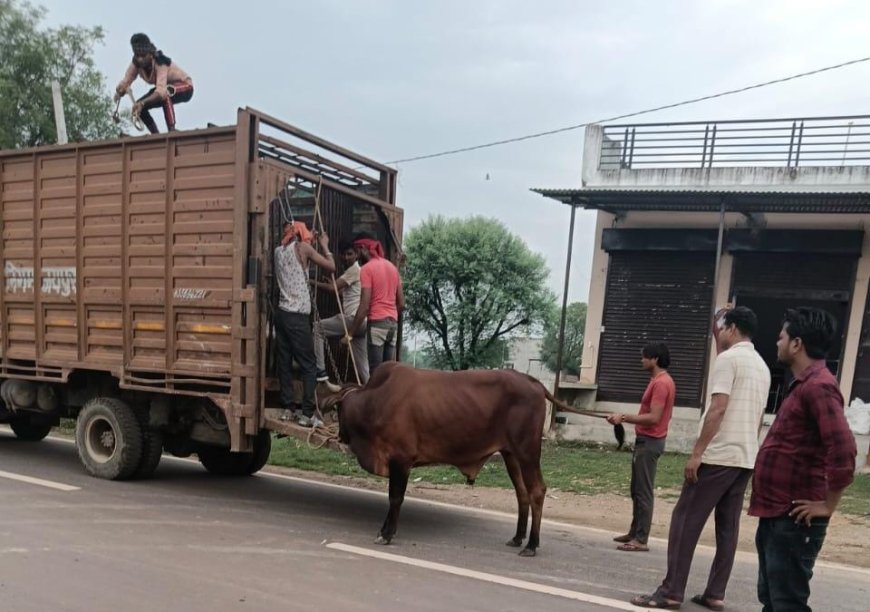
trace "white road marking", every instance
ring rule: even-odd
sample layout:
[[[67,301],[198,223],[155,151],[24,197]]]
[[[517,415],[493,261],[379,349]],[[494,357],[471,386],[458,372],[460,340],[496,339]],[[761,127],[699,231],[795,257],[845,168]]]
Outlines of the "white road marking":
[[[430,570],[528,591],[548,595],[589,603],[617,610],[636,611],[636,607],[627,602],[551,586],[439,563],[431,562],[339,543],[332,543],[325,545],[330,549]]]
[[[257,475],[323,487],[372,495],[387,498],[386,491],[377,491],[294,476],[267,471],[272,466],[268,466]],[[516,515],[494,510],[454,504],[410,496],[406,496],[405,500],[412,500],[416,503],[462,512],[494,517],[507,521],[516,521]],[[582,533],[592,533],[602,535],[611,535],[614,531],[587,526],[551,520],[544,518],[541,525]],[[870,569],[838,563],[817,560],[814,567],[820,569],[857,574],[870,577]],[[757,554],[744,551],[737,551],[736,559],[746,562],[757,562]],[[191,464],[198,464],[198,460],[164,455],[162,459]],[[50,434],[47,439],[75,446],[74,440]],[[715,547],[707,545],[699,544],[696,549],[711,555],[715,553]],[[649,537],[650,542],[667,546],[667,538]]]
[[[68,492],[80,490],[80,487],[55,482],[0,470],[0,478],[4,478],[29,484],[41,486],[65,492]]]

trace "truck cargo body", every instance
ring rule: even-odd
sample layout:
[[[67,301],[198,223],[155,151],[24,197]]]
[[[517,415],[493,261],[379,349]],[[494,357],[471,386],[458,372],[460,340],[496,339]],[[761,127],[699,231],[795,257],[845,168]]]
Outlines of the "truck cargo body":
[[[38,438],[38,432],[99,397],[126,404],[135,414],[147,447],[149,431],[177,454],[196,452],[198,442],[251,452],[265,421],[265,408],[276,403],[271,321],[276,300],[271,258],[284,221],[291,216],[313,225],[315,204],[333,241],[365,229],[379,235],[394,262],[400,254],[402,211],[395,206],[396,171],[258,112],[243,108],[235,125],[136,138],[0,152],[0,264],[5,272],[0,298],[0,379],[4,385],[0,418]],[[335,298],[322,294],[316,299],[320,316],[335,314]]]

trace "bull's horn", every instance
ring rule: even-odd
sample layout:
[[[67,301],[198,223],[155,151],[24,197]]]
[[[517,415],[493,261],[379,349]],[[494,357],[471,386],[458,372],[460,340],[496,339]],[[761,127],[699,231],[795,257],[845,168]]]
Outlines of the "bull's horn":
[[[341,391],[343,387],[336,385],[335,385],[328,381],[326,381],[322,384],[325,384],[328,390],[332,393],[337,393]]]

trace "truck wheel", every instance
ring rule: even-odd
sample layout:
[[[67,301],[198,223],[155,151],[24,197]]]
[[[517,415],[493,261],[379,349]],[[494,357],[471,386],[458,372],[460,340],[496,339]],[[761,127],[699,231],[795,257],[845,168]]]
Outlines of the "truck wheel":
[[[29,420],[15,420],[8,423],[18,439],[24,441],[33,442],[40,441],[46,437],[52,428],[52,424],[34,423]]]
[[[241,476],[252,475],[261,469],[267,462],[271,448],[271,437],[268,431],[263,430],[257,436],[254,442],[254,450],[250,453],[233,453],[228,448],[209,446],[201,446],[197,454],[201,463],[209,472],[217,475],[230,476]]]
[[[142,457],[139,465],[132,477],[138,479],[146,479],[151,477],[158,466],[162,457],[163,445],[163,438],[162,434],[159,430],[151,429],[142,424],[143,432],[142,436],[143,440],[143,444]]]
[[[261,470],[267,463],[270,455],[272,442],[271,433],[267,430],[260,430],[254,442],[254,450],[251,462],[248,468],[248,474],[253,474]]]
[[[143,440],[140,422],[132,408],[122,401],[114,398],[98,397],[87,402],[79,414],[76,427],[76,445],[80,459],[88,472],[95,477],[113,480],[123,480],[131,477],[140,465],[143,455]]]

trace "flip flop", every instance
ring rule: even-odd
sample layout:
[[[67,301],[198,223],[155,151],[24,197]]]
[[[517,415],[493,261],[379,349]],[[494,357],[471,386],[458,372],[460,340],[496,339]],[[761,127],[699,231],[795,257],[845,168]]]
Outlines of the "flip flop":
[[[627,543],[633,540],[635,538],[631,535],[627,534],[619,536],[613,538],[614,543],[615,542],[622,543]]]
[[[650,595],[643,595],[634,597],[629,601],[632,605],[643,608],[649,608],[673,610],[678,610],[682,607],[680,602],[670,602],[659,593],[657,592]]]
[[[725,608],[724,604],[718,604],[710,602],[708,598],[703,595],[698,595],[692,596],[691,602],[715,612],[722,612]]]
[[[629,552],[649,552],[649,547],[645,545],[637,543],[628,542],[617,547],[617,550]]]

